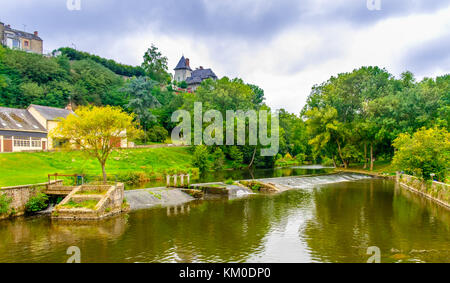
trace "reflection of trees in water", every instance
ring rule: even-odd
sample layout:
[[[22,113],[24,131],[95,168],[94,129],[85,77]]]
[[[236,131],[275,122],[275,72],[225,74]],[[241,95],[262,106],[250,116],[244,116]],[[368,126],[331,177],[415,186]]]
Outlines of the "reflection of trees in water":
[[[167,208],[139,211],[98,222],[80,223],[53,221],[45,217],[0,221],[0,262],[63,262],[67,260],[66,249],[73,245],[80,247],[82,262],[149,262],[172,261],[191,262],[195,261],[240,262],[264,251],[266,238],[272,230],[285,231],[291,217],[299,217],[312,209],[312,217],[299,232],[309,248],[313,259],[320,261],[361,262],[367,260],[366,249],[370,246],[377,246],[381,249],[383,262],[391,260],[392,248],[411,256],[428,261],[449,261],[449,212],[404,190],[395,190],[392,182],[381,180],[367,180],[329,185],[313,191],[290,191],[279,195],[269,196],[258,195],[243,199],[198,201],[183,205],[170,208],[170,214]]]
[[[388,258],[393,255],[392,249],[407,252],[421,250],[429,250],[436,249],[442,251],[434,254],[434,260],[423,254],[417,255],[424,260],[444,261],[448,253],[449,236],[448,231],[448,225],[436,225],[435,221],[430,218],[430,206],[421,206],[414,203],[402,196],[394,195],[394,182],[379,180],[369,180],[356,182],[342,183],[315,190],[314,194],[316,206],[315,215],[307,224],[302,232],[306,237],[306,241],[311,251],[313,258],[320,261],[333,262],[365,262],[368,257],[366,253],[368,246],[377,246],[381,249],[383,261],[394,261]]]
[[[191,203],[189,213],[180,214],[180,208],[177,209],[178,215],[174,218],[172,209],[170,216],[167,216],[167,209],[143,211],[135,213],[130,219],[130,229],[123,240],[125,246],[129,247],[133,250],[145,251],[145,261],[180,261],[184,262],[201,261],[236,262],[245,261],[249,255],[263,248],[263,240],[273,225],[279,223],[289,212],[292,207],[300,205],[304,199],[286,194],[268,197],[256,196],[249,199],[241,199],[226,201],[220,200]]]
[[[308,193],[289,192],[278,196],[253,196],[245,199],[202,201],[192,202],[184,206],[179,206],[170,208],[169,215],[167,208],[144,210],[102,221],[89,223],[53,221],[46,217],[30,219],[17,219],[13,221],[4,221],[0,223],[0,262],[19,262],[23,261],[34,262],[64,262],[67,258],[66,251],[69,246],[78,246],[81,250],[81,262],[119,262],[128,261],[137,262],[180,261],[184,262],[199,261],[237,262],[246,260],[250,255],[263,248],[264,238],[272,227],[283,225],[288,215],[310,200]]]

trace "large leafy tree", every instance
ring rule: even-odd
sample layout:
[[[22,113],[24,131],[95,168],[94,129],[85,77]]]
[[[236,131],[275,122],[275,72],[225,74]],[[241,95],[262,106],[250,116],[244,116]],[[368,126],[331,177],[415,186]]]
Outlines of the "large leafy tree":
[[[333,77],[323,84],[314,87],[305,107],[302,111],[304,117],[312,120],[306,123],[312,136],[311,142],[315,150],[324,150],[327,155],[338,155],[346,168],[351,160],[358,161],[362,158],[367,163],[368,146],[371,154],[371,168],[373,168],[374,150],[379,141],[377,140],[378,124],[369,118],[374,116],[370,109],[371,102],[383,96],[392,91],[392,76],[383,69],[376,67],[363,67],[350,73],[339,74],[337,77]],[[330,146],[329,141],[335,144]]]
[[[134,117],[119,108],[109,106],[105,107],[81,107],[76,110],[74,115],[70,115],[65,119],[61,119],[58,126],[50,134],[53,138],[60,139],[65,139],[69,141],[69,144],[79,148],[88,155],[97,159],[101,165],[104,183],[107,181],[106,168],[106,163],[118,140],[127,139],[132,139],[138,137],[141,133],[133,121]]]
[[[161,83],[165,83],[171,77],[168,73],[168,69],[167,64],[168,60],[167,57],[163,56],[156,46],[152,44],[150,48],[146,52],[144,55],[144,62],[142,63],[142,67],[150,78]]]
[[[446,179],[448,168],[450,168],[450,134],[447,130],[438,128],[431,128],[429,129],[423,128],[411,135],[407,133],[403,134],[400,134],[393,144],[396,150],[393,160],[393,165],[399,170],[405,171],[406,173],[411,174],[427,179],[431,179],[431,174],[435,174],[438,179],[443,181]]]
[[[139,78],[134,78],[128,82],[122,90],[126,94],[129,99],[129,101],[126,108],[136,114],[137,119],[144,129],[146,131],[149,127],[151,123],[155,120],[155,116],[152,114],[151,109],[160,106],[159,102],[152,94],[153,88],[159,84],[155,81],[145,77],[137,77]]]

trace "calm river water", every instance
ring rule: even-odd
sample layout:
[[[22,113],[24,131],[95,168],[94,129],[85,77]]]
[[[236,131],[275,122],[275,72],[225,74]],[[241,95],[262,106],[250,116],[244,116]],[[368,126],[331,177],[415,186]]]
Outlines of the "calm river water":
[[[76,225],[69,222],[53,221],[47,217],[25,218],[0,222],[0,262],[65,262],[69,256],[65,254],[69,246],[76,246],[81,249],[81,262],[366,262],[370,255],[366,255],[368,247],[377,246],[381,251],[381,262],[450,262],[450,211],[396,186],[394,182],[380,179],[362,179],[353,181],[318,185],[286,192],[279,195],[252,195],[237,199],[218,199],[203,201],[196,201],[175,209],[159,208],[137,211],[100,222],[80,223]]]

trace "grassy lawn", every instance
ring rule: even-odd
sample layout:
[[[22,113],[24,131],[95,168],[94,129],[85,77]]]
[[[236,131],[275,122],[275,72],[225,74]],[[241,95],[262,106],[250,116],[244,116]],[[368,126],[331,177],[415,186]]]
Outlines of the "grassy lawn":
[[[86,156],[81,152],[75,151],[73,152],[50,152],[28,153],[6,153],[0,154],[0,187],[20,185],[38,183],[47,181],[47,175],[56,173],[73,174],[81,173],[91,175],[101,175],[101,167],[97,160]],[[184,170],[192,167],[191,162],[192,158],[188,148],[176,147],[171,148],[160,148],[128,149],[120,150],[113,152],[106,166],[107,174],[112,175],[129,171],[134,171],[161,172],[168,169],[177,169]]]
[[[369,168],[364,169],[364,164],[362,163],[354,164],[350,164],[349,168],[347,170],[355,172],[368,173],[395,175],[395,171],[392,167],[390,161],[376,161],[375,163],[374,161],[374,166],[373,171],[370,171],[370,166],[367,167]],[[345,169],[341,168],[337,169],[341,171],[346,171]]]

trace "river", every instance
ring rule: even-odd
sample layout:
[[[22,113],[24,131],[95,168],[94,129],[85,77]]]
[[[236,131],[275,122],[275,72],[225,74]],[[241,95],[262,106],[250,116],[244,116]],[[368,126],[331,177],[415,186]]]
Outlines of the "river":
[[[393,181],[361,177],[345,173],[341,178],[326,176],[318,178],[316,183],[306,182],[304,178],[292,178],[284,183],[297,188],[277,195],[251,195],[236,199],[220,198],[191,202],[175,209],[158,208],[136,211],[100,222],[75,223],[52,220],[47,216],[0,221],[0,262],[65,262],[69,256],[65,253],[71,245],[81,248],[81,262],[304,262],[365,262],[371,257],[367,253],[368,247],[379,247],[382,262],[450,262],[450,212],[441,206],[399,187]]]

